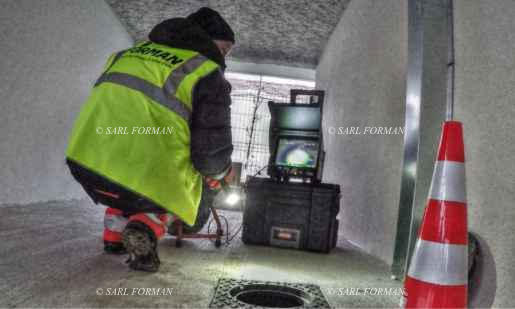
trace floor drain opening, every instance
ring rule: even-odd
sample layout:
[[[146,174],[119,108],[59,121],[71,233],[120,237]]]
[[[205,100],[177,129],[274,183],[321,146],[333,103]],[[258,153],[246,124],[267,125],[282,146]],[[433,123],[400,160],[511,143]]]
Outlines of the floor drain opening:
[[[218,282],[214,295],[209,307],[214,308],[301,308],[324,309],[330,307],[319,286],[313,284],[299,283],[276,282],[264,281],[221,278]]]
[[[233,288],[230,293],[234,297],[239,301],[251,305],[260,307],[281,308],[290,308],[303,306],[309,302],[309,295],[301,290],[296,289],[283,286],[267,285],[261,284],[263,285],[247,285],[240,287]]]

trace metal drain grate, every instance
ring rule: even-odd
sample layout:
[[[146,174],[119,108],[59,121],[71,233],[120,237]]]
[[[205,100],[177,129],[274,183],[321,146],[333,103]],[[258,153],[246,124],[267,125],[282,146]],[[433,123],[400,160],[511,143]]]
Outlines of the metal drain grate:
[[[330,307],[321,290],[317,285],[311,284],[288,283],[250,280],[241,280],[222,278],[218,282],[213,299],[210,304],[209,308],[256,308],[260,307],[277,308],[330,308]]]

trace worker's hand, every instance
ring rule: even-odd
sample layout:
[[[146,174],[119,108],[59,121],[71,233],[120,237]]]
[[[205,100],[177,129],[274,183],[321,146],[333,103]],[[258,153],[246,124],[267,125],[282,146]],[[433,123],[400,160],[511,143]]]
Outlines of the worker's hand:
[[[204,178],[208,186],[211,190],[218,190],[222,189],[222,182],[226,184],[230,184],[234,181],[235,175],[235,174],[231,166],[226,174],[221,180],[217,180],[212,178],[208,176],[205,176]]]
[[[210,177],[209,176],[205,176],[204,179],[206,183],[211,190],[219,190],[222,188],[220,180],[217,180]]]
[[[235,178],[235,173],[232,167],[232,165],[229,170],[225,176],[224,175],[223,181],[227,184],[232,184],[234,182]]]

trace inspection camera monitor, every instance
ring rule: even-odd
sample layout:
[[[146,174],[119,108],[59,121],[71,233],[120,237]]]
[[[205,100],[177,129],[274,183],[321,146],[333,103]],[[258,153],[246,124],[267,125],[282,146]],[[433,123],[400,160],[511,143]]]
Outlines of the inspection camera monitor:
[[[287,138],[284,137],[279,139],[275,163],[278,166],[296,168],[315,169],[317,165],[318,154],[319,150],[319,144],[317,141],[309,139]]]
[[[271,101],[268,103],[271,115],[269,142],[271,158],[270,158],[268,172],[271,177],[282,182],[287,182],[294,178],[300,179],[304,181],[315,181],[321,179],[321,172],[323,153],[323,147],[321,130],[322,114],[323,91],[291,90],[291,101],[288,103],[277,103]],[[310,97],[309,103],[297,103],[296,99],[298,95],[306,95]],[[317,98],[316,102],[312,99],[313,96]]]

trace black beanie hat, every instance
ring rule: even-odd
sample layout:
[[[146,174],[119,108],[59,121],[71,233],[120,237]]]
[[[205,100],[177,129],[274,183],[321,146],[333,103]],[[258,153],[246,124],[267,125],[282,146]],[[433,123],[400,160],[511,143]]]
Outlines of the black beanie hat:
[[[197,24],[213,39],[229,41],[235,44],[234,33],[231,28],[218,12],[212,9],[204,7],[194,13],[190,14],[187,19]]]

